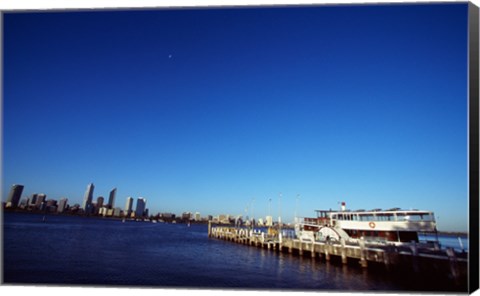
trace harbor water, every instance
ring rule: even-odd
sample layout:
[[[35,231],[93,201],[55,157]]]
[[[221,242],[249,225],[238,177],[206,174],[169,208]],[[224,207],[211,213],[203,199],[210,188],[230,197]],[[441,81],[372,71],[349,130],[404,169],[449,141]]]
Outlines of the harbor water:
[[[50,285],[96,287],[120,287],[203,288],[302,291],[454,291],[458,288],[446,283],[420,278],[416,280],[371,269],[363,269],[359,266],[348,266],[261,249],[208,238],[207,225],[191,225],[125,221],[110,219],[50,215],[43,223],[43,215],[19,213],[3,213],[3,280],[4,284],[27,285]],[[469,241],[463,240],[466,247]]]

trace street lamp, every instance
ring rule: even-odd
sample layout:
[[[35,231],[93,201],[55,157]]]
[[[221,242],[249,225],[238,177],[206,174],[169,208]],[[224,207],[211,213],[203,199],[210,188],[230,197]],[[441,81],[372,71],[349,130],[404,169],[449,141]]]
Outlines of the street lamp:
[[[299,196],[301,195],[297,194],[296,199],[295,215],[295,221],[297,224],[298,220],[297,216],[298,206],[298,202],[300,197]]]
[[[252,198],[251,204],[252,216],[252,224],[253,226],[254,218],[254,205],[253,207],[255,199],[256,198]]]
[[[255,202],[255,198],[252,198],[252,201],[249,203],[252,205],[251,209],[252,207],[252,227],[255,227],[255,214],[253,213],[253,203]]]
[[[279,230],[281,230],[281,223],[282,225],[281,218],[281,202],[282,194],[280,191],[279,196],[279,215],[278,219],[279,225]]]
[[[268,213],[269,217],[271,214],[271,198],[269,198]]]

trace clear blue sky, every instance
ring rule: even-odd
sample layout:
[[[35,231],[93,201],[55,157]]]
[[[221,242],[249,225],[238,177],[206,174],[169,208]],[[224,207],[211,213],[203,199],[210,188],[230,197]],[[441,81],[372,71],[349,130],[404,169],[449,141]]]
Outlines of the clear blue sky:
[[[338,202],[345,201],[350,209],[393,208],[433,210],[437,215],[439,229],[466,231],[468,222],[467,89],[467,3],[434,5],[334,6],[276,8],[155,10],[80,12],[4,13],[3,149],[2,200],[6,199],[11,184],[24,184],[24,196],[41,192],[52,198],[68,197],[70,204],[81,203],[88,182],[95,183],[94,197],[105,196],[114,187],[118,188],[116,205],[124,207],[127,196],[145,197],[151,213],[197,211],[204,215],[243,214],[250,203],[255,217],[268,215],[270,198],[271,213],[289,223],[297,210],[300,216],[313,216],[315,209],[339,208]]]

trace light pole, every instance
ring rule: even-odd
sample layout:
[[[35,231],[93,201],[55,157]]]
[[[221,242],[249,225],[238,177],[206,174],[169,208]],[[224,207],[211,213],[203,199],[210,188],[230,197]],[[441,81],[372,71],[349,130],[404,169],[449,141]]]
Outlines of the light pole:
[[[265,221],[269,224],[267,226],[271,227],[273,223],[271,213],[271,198],[269,198],[268,201],[269,201],[268,206],[268,214],[267,221]]]
[[[271,216],[271,198],[269,198],[268,213],[269,216]]]
[[[252,198],[251,204],[252,216],[252,225],[254,221],[254,205],[253,207],[255,199],[256,198]]]
[[[296,196],[296,200],[295,215],[295,223],[299,222],[298,221],[297,215],[298,207],[298,202],[300,197],[299,196],[301,195],[297,194]]]
[[[279,225],[279,230],[281,230],[281,224],[282,226],[281,217],[281,202],[282,194],[280,191],[279,196],[279,215],[278,219]]]

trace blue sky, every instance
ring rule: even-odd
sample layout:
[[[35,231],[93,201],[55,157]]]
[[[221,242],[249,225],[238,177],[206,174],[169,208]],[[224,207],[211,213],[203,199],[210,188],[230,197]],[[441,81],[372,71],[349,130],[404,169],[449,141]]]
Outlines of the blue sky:
[[[112,187],[118,187],[116,205],[123,208],[127,197],[145,197],[151,212],[199,211],[202,215],[243,214],[249,205],[250,216],[266,216],[269,206],[274,217],[281,213],[284,221],[291,221],[296,210],[300,216],[313,216],[315,209],[339,208],[338,202],[345,201],[350,209],[393,208],[432,210],[436,213],[439,229],[466,231],[468,222],[467,89],[467,3],[434,5],[334,6],[247,9],[208,9],[19,13],[4,13],[3,149],[2,200],[6,197],[11,184],[25,184],[24,195],[41,192],[52,198],[68,197],[70,204],[81,203],[88,182],[95,183],[94,197],[107,196]]]

